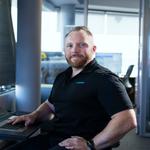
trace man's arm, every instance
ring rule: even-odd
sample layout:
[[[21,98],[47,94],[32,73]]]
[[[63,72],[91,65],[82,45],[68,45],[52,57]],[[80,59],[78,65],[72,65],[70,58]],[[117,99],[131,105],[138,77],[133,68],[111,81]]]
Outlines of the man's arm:
[[[36,122],[42,121],[49,118],[50,115],[53,114],[54,110],[54,106],[50,103],[47,101],[43,103],[42,103],[36,110],[31,113],[24,115],[16,117],[10,120],[9,123],[15,124],[21,122],[25,122],[25,126],[27,126],[35,123]]]
[[[112,145],[119,141],[127,132],[136,127],[136,118],[135,113],[133,109],[128,109],[130,110],[125,110],[115,114],[116,115],[113,115],[111,120],[106,127],[105,127],[103,131],[96,135],[93,139],[93,140],[95,144],[96,149],[99,150]]]
[[[46,101],[39,106],[36,110],[31,113],[31,114],[35,116],[37,121],[41,121],[49,118],[50,115],[54,113],[54,106],[49,102],[47,101],[49,100]]]
[[[111,146],[120,140],[127,132],[136,127],[136,120],[135,113],[133,109],[128,110],[122,111],[113,115],[111,120],[105,128],[98,134],[93,138],[94,146],[96,150],[100,150],[105,148]],[[66,147],[64,148],[71,149],[85,150],[89,149],[87,142],[84,138],[76,136],[73,136],[73,137],[66,139],[59,143],[59,146]]]

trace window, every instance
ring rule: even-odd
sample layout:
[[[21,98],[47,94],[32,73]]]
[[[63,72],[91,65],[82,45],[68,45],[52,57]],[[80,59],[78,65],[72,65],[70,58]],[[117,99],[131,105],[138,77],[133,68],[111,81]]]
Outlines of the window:
[[[131,77],[137,77],[137,72],[138,66],[137,68],[138,60],[138,42],[139,36],[138,38],[139,32],[139,16],[138,14],[128,13],[118,13],[108,12],[102,13],[100,10],[99,14],[96,10],[96,12],[90,12],[89,10],[88,21],[88,26],[93,33],[95,38],[95,42],[97,46],[97,52],[100,53],[120,53],[122,54],[122,67],[120,76],[121,75],[125,75],[126,72],[128,67],[133,64],[134,66],[133,73],[132,71]],[[95,21],[96,19],[96,23],[92,23]]]
[[[96,10],[97,11],[89,10],[88,13],[88,25],[89,29],[93,32],[98,53],[107,53],[121,56],[121,62],[119,65],[119,69],[121,66],[121,73],[118,75],[125,75],[126,72],[128,67],[129,66],[133,64],[134,66],[133,73],[132,71],[131,77],[136,77],[137,75],[138,50],[138,44],[139,20],[138,22],[139,15],[135,13],[124,13],[122,12],[118,13],[102,11]],[[43,16],[42,23],[42,51],[48,53],[56,52],[60,52],[63,56],[63,49],[61,41],[61,34],[59,26],[59,20],[60,18],[58,9],[55,9],[58,11],[52,11],[42,12],[42,18]],[[83,25],[84,23],[84,18],[83,11],[79,9],[76,9],[75,14],[75,25]],[[96,19],[96,24],[95,22]],[[62,59],[61,57],[60,60]]]
[[[41,39],[42,39],[41,43],[42,51],[48,51],[46,52],[55,51],[60,51],[62,50],[61,45],[61,37],[60,32],[58,28],[58,12],[56,11],[42,11],[42,32],[41,37],[42,35]]]
[[[15,41],[13,28],[12,24],[11,11],[11,4],[10,0],[1,0],[0,7],[0,85],[2,90],[4,88],[4,86],[8,86],[13,84],[14,86],[15,82]]]
[[[56,76],[58,73],[66,68],[67,64],[65,60],[65,58],[63,54],[63,51],[61,43],[61,35],[58,24],[58,20],[59,16],[57,11],[42,11],[42,43],[42,47],[41,52],[42,50],[41,57],[42,55],[41,68],[41,83],[44,84],[50,84],[52,85]]]

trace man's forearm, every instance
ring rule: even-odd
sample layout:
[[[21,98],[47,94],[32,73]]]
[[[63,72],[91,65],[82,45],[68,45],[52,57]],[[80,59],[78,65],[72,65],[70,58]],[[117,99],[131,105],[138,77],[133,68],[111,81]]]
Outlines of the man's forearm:
[[[42,121],[49,118],[49,117],[53,112],[50,107],[49,107],[47,103],[46,104],[45,102],[41,104],[36,110],[31,113],[31,114],[35,116],[36,120],[41,121]]]
[[[100,150],[107,147],[111,146],[120,140],[127,132],[136,127],[136,119],[135,114],[133,110],[126,110],[128,111],[123,111],[115,115],[102,132],[101,132],[94,137],[93,140],[95,144],[96,149],[99,150]]]

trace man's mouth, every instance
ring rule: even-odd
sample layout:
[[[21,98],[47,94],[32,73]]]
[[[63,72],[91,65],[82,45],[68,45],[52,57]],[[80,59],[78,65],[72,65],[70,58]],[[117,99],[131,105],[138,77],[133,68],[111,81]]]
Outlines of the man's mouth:
[[[84,57],[80,54],[75,54],[71,55],[71,58],[80,57]]]

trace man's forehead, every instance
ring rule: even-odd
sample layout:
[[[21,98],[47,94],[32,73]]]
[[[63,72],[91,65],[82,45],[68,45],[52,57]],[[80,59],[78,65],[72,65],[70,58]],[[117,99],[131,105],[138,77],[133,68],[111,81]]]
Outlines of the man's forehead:
[[[77,35],[79,35],[82,36],[80,35],[87,36],[89,35],[83,30],[80,30],[78,31],[74,31],[70,32],[66,38],[72,36]]]
[[[87,40],[92,38],[92,37],[88,35],[85,31],[74,31],[70,33],[65,39],[65,41],[69,41],[76,40],[81,41],[79,40],[83,41],[87,39]]]

